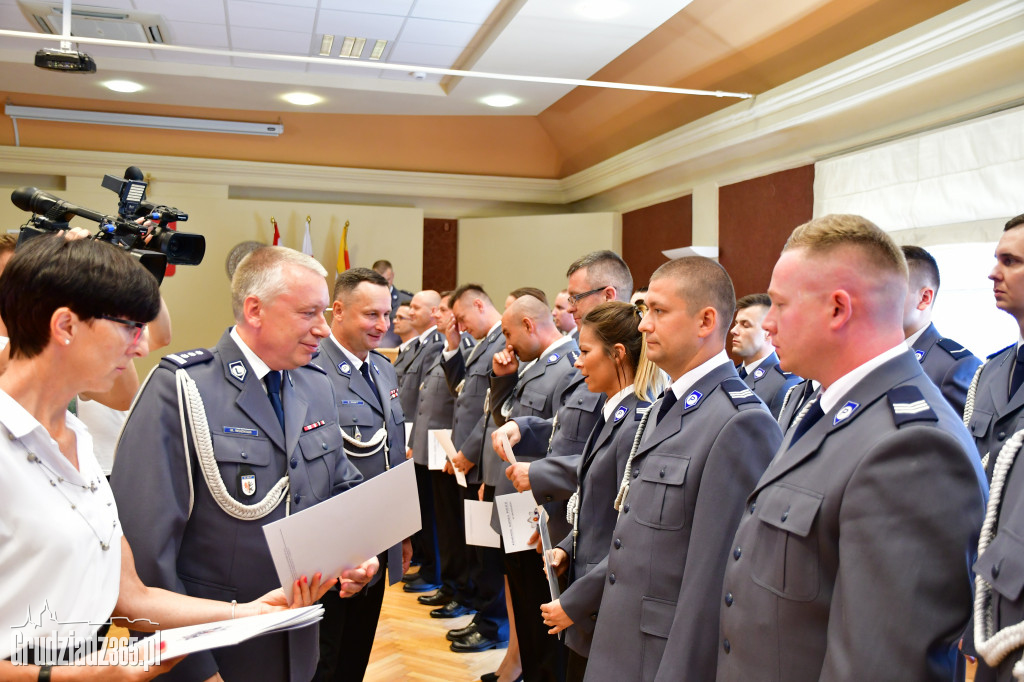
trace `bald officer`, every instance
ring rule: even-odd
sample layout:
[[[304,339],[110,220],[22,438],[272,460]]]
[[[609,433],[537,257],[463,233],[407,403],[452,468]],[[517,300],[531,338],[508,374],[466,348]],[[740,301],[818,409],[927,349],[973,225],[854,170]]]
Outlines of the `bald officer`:
[[[857,215],[827,215],[794,229],[775,268],[769,290],[773,305],[765,321],[784,368],[821,382],[820,398],[806,406],[749,498],[732,546],[722,592],[718,674],[719,681],[804,682],[814,680],[951,680],[972,602],[971,567],[985,505],[986,483],[967,431],[906,345],[901,324],[908,275],[903,254],[880,228]]]
[[[735,322],[730,332],[732,337],[732,352],[742,360],[738,370],[740,377],[769,408],[773,416],[778,419],[786,393],[799,382],[801,378],[781,370],[777,356],[773,349],[770,334],[762,328],[762,323],[771,305],[771,299],[767,294],[759,293],[742,297],[736,303]]]
[[[322,313],[328,301],[324,270],[313,258],[283,247],[262,247],[241,261],[232,278],[232,307],[236,323],[212,350],[199,349],[167,355],[146,381],[122,430],[111,481],[125,534],[133,549],[137,570],[144,583],[203,598],[248,601],[280,585],[263,533],[263,525],[309,507],[357,484],[363,477],[344,455],[332,385],[320,367],[310,362],[319,342],[329,331]],[[191,655],[163,677],[169,680],[204,680],[218,674],[224,679],[250,679],[304,682],[312,677],[317,658],[317,628],[305,628]],[[337,590],[324,597],[340,603]]]
[[[626,474],[615,503],[618,511],[585,679],[589,682],[708,680],[714,678],[717,653],[716,631],[722,578],[732,536],[744,507],[744,500],[764,470],[781,439],[781,431],[762,401],[740,380],[724,348],[735,302],[733,283],[722,267],[710,259],[694,257],[672,260],[655,271],[644,299],[649,309],[638,327],[647,339],[647,356],[673,379],[663,398],[653,404],[641,424],[641,436],[625,467]]]

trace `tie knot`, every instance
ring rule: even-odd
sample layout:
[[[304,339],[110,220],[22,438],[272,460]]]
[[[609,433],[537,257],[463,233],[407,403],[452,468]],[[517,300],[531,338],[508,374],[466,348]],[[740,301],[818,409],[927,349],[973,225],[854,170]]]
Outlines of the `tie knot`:
[[[280,371],[271,371],[266,375],[265,380],[268,390],[276,394],[280,393],[282,381]]]

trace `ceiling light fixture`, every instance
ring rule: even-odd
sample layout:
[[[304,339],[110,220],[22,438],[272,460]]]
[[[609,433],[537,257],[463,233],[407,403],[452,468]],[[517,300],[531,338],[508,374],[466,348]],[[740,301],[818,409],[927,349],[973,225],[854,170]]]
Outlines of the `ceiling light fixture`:
[[[349,59],[359,59],[365,46],[366,38],[358,37],[345,36],[339,56],[339,57]]]
[[[102,83],[102,85],[112,91],[124,93],[131,93],[138,92],[144,89],[144,86],[136,82],[125,80],[110,80]]]
[[[325,34],[322,36],[321,45],[318,54],[325,57],[330,56],[333,45],[334,36],[330,34]]]
[[[388,41],[387,40],[377,39],[369,57],[370,60],[379,60],[383,53]]]
[[[577,87],[588,87],[645,92],[752,99],[754,94],[716,90],[716,91],[618,82],[476,71],[384,62],[380,61],[371,62],[352,59],[346,66],[410,73],[415,72],[445,76],[547,84]],[[293,55],[162,44],[153,44],[94,38],[76,37],[76,43],[139,49],[240,58],[246,58],[308,64],[338,64],[337,60],[315,56]],[[45,35],[31,32],[0,29],[0,36],[52,42],[61,40],[59,36]]]
[[[139,127],[174,130],[276,136],[283,134],[283,124],[269,124],[234,121],[126,114],[114,112],[85,111],[19,106],[6,104],[4,113],[15,121],[20,119],[109,125],[116,126]]]
[[[510,107],[520,103],[520,99],[516,97],[503,94],[495,94],[480,99],[481,102],[489,106],[500,108]]]
[[[307,106],[317,104],[323,101],[323,98],[315,94],[303,92],[293,92],[282,95],[282,99],[294,105]]]
[[[588,19],[596,21],[608,21],[620,17],[628,12],[631,7],[621,0],[585,0],[578,3],[574,6],[576,13]]]

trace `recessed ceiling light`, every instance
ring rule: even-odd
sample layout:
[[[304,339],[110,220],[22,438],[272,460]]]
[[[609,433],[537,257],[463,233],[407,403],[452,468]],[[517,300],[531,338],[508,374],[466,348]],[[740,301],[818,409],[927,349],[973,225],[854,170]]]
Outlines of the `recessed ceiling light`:
[[[113,91],[125,93],[132,93],[140,91],[144,89],[142,85],[138,83],[126,80],[112,80],[101,83],[107,88]]]
[[[388,40],[377,39],[372,49],[371,53],[369,57],[370,60],[378,60],[380,59],[387,44]]]
[[[292,104],[304,106],[314,105],[323,101],[323,98],[315,94],[303,92],[293,92],[282,95],[282,99]]]
[[[516,105],[522,101],[518,98],[513,96],[501,94],[497,94],[481,98],[480,101],[489,106],[502,108]]]
[[[324,34],[322,37],[320,51],[317,53],[321,56],[330,56],[333,45],[334,35],[330,34]]]
[[[574,8],[577,13],[585,18],[597,21],[605,21],[617,18],[628,12],[630,8],[629,5],[621,0],[585,0],[576,4]]]

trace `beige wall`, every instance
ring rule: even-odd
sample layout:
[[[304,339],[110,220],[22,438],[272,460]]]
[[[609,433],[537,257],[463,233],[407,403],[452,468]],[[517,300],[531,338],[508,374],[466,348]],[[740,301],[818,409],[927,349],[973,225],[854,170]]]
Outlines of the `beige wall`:
[[[328,271],[328,285],[332,286],[336,268],[338,245],[345,220],[350,221],[348,242],[352,265],[369,267],[375,259],[388,258],[395,266],[397,286],[417,291],[422,279],[422,251],[423,213],[421,209],[350,205],[311,204],[295,202],[228,199],[228,185],[194,184],[154,181],[147,190],[150,201],[174,206],[190,214],[189,222],[179,224],[180,230],[201,233],[206,237],[207,249],[203,263],[197,267],[179,266],[174,277],[166,278],[161,289],[172,315],[174,335],[170,351],[215,345],[224,329],[233,323],[225,261],[230,249],[243,240],[256,240],[271,244],[273,233],[270,217],[277,218],[284,246],[301,249],[306,215],[311,216],[314,255]],[[50,191],[63,199],[94,210],[116,212],[116,195],[100,187],[100,177],[67,177],[66,189]],[[15,186],[0,186],[0,220],[7,230],[23,223],[29,215],[13,206],[7,198],[18,183],[15,177]],[[145,371],[158,361],[161,352],[139,362],[140,370]],[[95,231],[97,223],[75,218],[71,223]],[[110,168],[110,174],[120,174],[122,169]]]
[[[459,221],[458,272],[459,283],[475,282],[483,285],[500,310],[509,291],[522,286],[534,286],[544,290],[552,304],[556,293],[566,287],[565,272],[572,261],[591,251],[609,249],[621,253],[621,213],[606,212],[582,214],[466,219]]]

